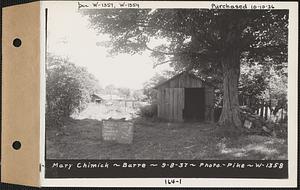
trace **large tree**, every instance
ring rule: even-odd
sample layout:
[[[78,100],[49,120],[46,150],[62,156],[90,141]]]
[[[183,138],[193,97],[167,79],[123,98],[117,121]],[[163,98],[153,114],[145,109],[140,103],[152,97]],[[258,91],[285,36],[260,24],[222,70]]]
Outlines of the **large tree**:
[[[111,48],[111,53],[136,53],[146,51],[151,51],[153,56],[159,61],[155,64],[168,63],[177,70],[189,70],[193,69],[198,72],[206,72],[212,75],[220,76],[223,82],[223,109],[219,120],[219,124],[229,129],[240,130],[242,125],[240,115],[238,97],[238,84],[240,73],[241,59],[253,62],[266,63],[265,59],[271,59],[278,64],[285,60],[280,60],[287,57],[287,39],[288,11],[282,10],[219,10],[197,9],[113,9],[95,10],[85,10],[83,13],[88,15],[92,26],[101,33],[109,34],[111,38],[109,45]],[[153,46],[158,40],[163,39],[163,43],[157,46]]]

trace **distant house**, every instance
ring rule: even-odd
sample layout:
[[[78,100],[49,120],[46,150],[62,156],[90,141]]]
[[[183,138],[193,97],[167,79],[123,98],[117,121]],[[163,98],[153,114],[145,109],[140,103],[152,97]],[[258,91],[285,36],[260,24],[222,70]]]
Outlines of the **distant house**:
[[[154,87],[158,93],[158,117],[170,121],[213,121],[214,94],[214,87],[200,78],[193,74],[189,72],[183,72]]]
[[[103,98],[102,98],[98,95],[94,93],[94,94],[91,95],[91,101],[95,103],[102,103],[103,102]]]

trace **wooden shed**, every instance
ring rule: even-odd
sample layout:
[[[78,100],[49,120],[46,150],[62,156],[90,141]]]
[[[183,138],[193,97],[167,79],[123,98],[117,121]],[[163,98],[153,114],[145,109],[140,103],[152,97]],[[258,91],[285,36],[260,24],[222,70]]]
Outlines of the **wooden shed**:
[[[103,98],[102,98],[98,95],[94,93],[94,94],[91,95],[91,102],[99,103],[103,102]]]
[[[213,121],[214,94],[214,87],[200,78],[189,72],[183,72],[154,87],[157,91],[158,99],[158,117],[170,121],[177,121],[181,122],[186,121]]]

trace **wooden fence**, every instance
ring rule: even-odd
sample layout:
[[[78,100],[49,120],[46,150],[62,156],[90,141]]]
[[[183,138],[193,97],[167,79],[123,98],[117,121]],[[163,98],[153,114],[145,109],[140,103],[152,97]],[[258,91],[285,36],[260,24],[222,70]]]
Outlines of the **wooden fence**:
[[[270,102],[265,102],[260,100],[260,101],[256,99],[249,96],[239,96],[239,105],[242,106],[247,106],[247,107],[252,109],[254,113],[262,117],[266,120],[272,120],[275,122],[287,121],[286,120],[288,115],[287,112],[287,105],[281,107],[283,107],[284,108],[276,109],[275,108],[270,106],[271,105]]]

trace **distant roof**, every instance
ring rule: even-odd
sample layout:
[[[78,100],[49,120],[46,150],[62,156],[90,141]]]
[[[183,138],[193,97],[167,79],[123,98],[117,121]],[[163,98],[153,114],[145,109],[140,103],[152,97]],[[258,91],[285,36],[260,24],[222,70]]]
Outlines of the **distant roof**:
[[[103,99],[100,97],[100,95],[94,93],[91,95],[99,99]]]
[[[208,82],[207,82],[201,78],[197,76],[190,71],[184,71],[180,73],[165,81],[153,87],[155,89],[157,89],[167,83],[181,76],[182,75],[188,75],[193,78],[197,80],[199,80],[204,83],[212,87],[216,87],[214,85]]]

